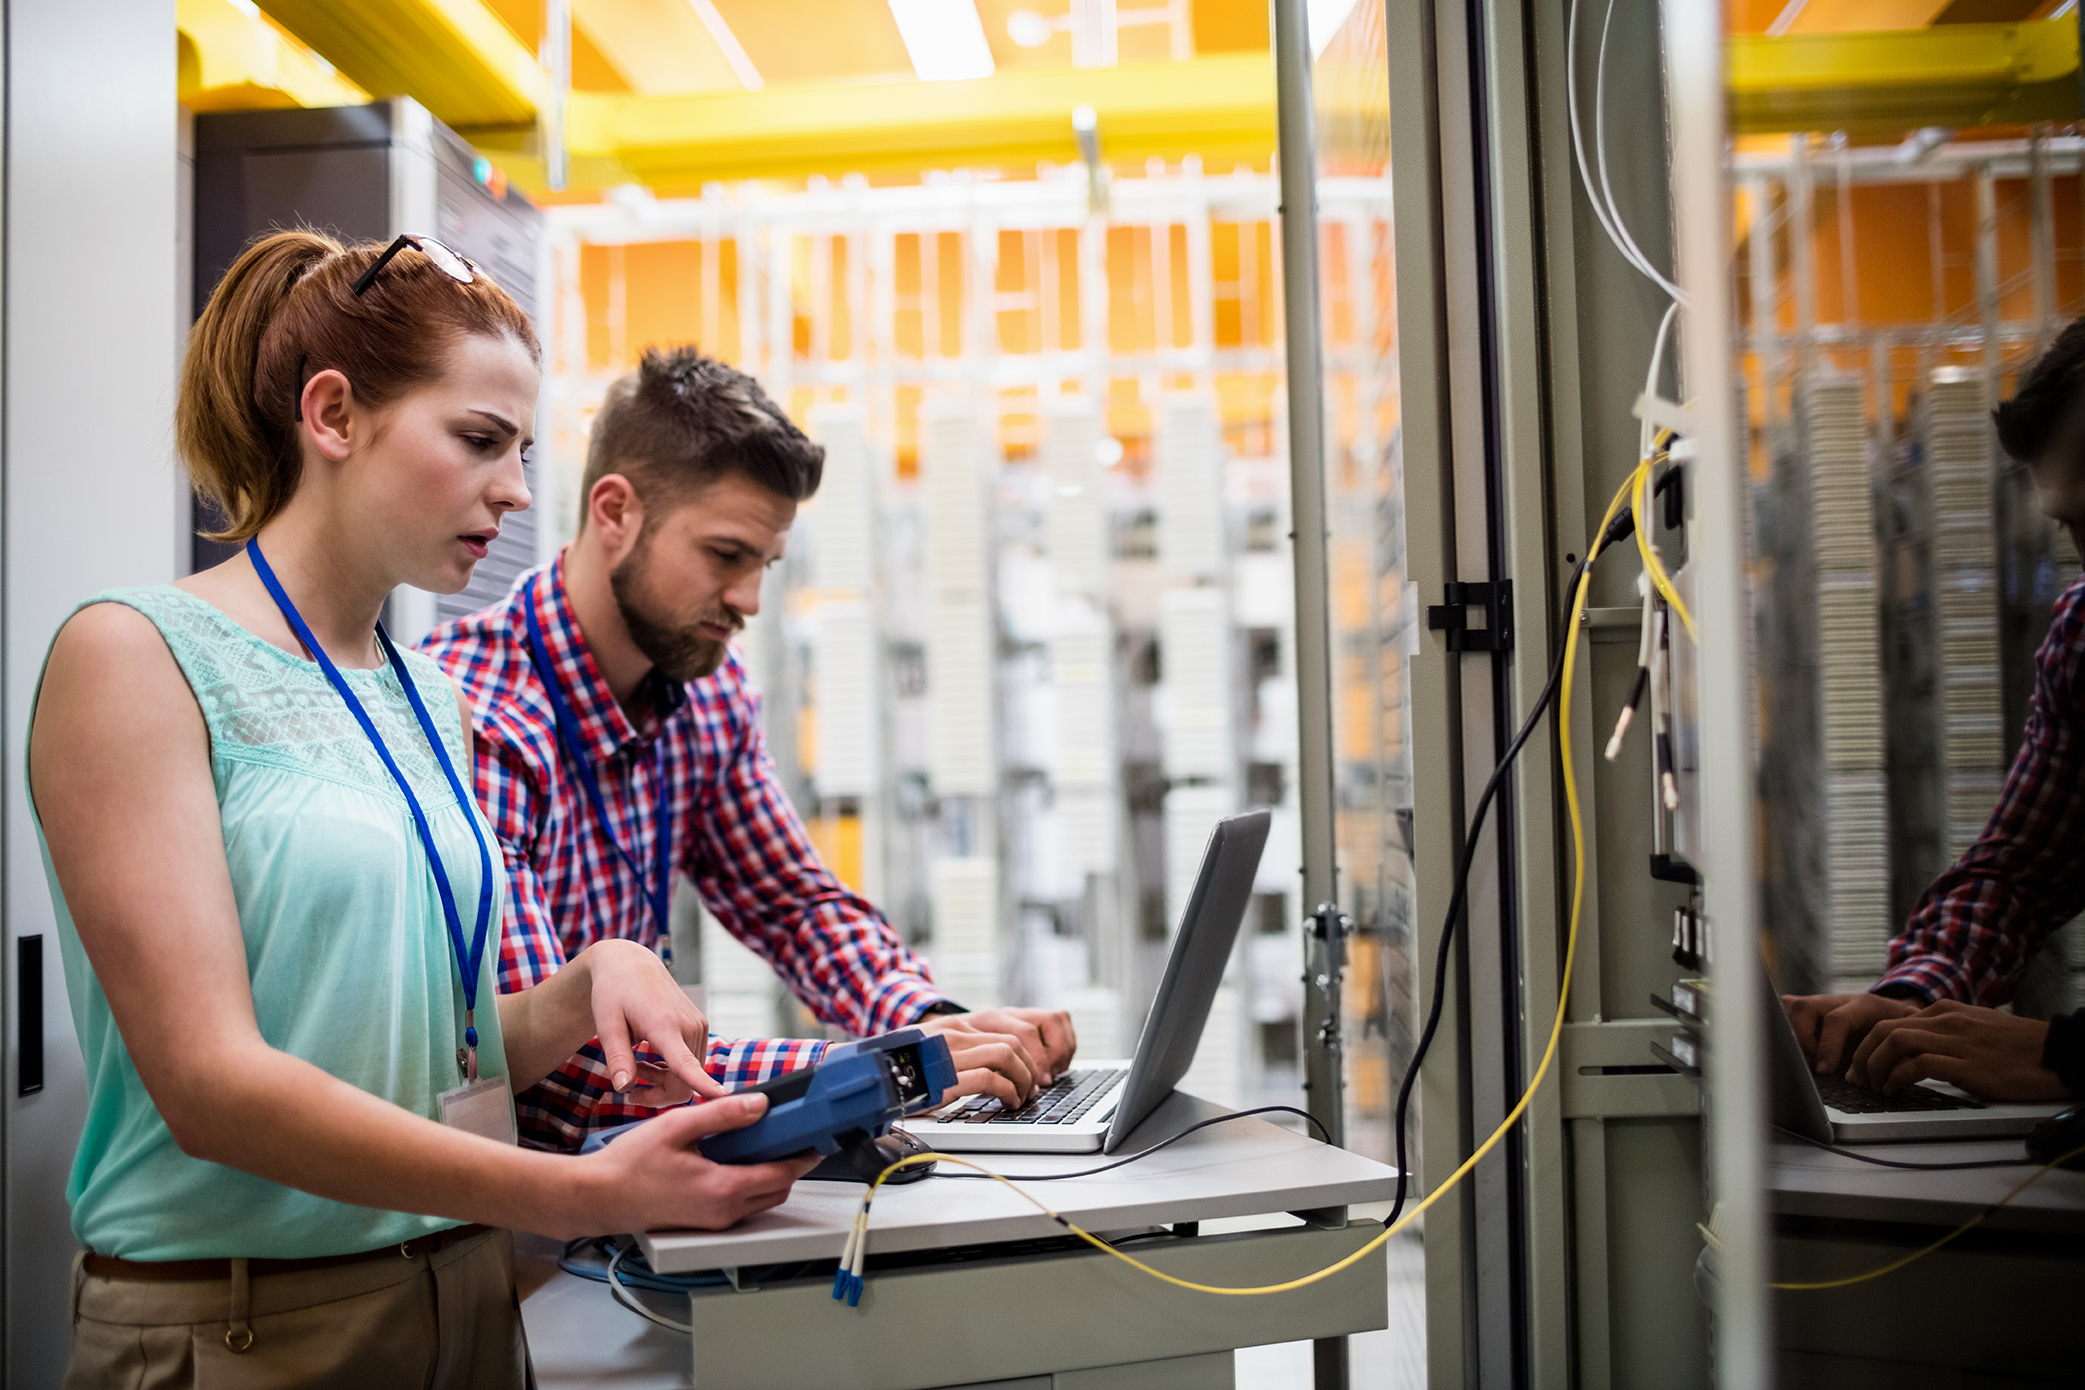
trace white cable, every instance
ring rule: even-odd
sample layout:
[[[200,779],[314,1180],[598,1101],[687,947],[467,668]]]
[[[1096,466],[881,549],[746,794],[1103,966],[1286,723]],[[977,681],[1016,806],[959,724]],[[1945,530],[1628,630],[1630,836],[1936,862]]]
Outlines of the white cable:
[[[1678,811],[1679,804],[1670,739],[1671,720],[1662,691],[1669,667],[1669,621],[1662,605],[1656,610],[1651,683],[1651,695],[1653,710],[1653,764],[1655,772],[1654,794],[1668,812]]]
[[[695,1330],[691,1324],[677,1322],[659,1315],[640,1302],[632,1292],[619,1279],[619,1265],[628,1252],[628,1247],[617,1247],[608,1262],[606,1276],[612,1295],[622,1306],[655,1324],[682,1335],[692,1336]]]
[[[1579,0],[1571,0],[1568,15],[1566,63],[1567,103],[1575,161],[1590,204],[1605,234],[1627,262],[1676,300],[1685,300],[1680,288],[1648,263],[1624,229],[1618,231],[1619,213],[1602,201],[1586,159],[1576,80],[1576,40]],[[1604,106],[1604,30],[1595,99]],[[1604,169],[1604,150],[1600,162]]]
[[[1576,36],[1579,0],[1571,0],[1568,14],[1566,79],[1569,125],[1577,168],[1596,218],[1610,240],[1625,259],[1629,258],[1608,219],[1608,213],[1595,190],[1584,151],[1576,83]],[[1630,263],[1634,267],[1637,263],[1631,258]]]
[[[1632,237],[1614,199],[1609,181],[1604,142],[1604,94],[1605,58],[1615,0],[1608,0],[1596,62],[1594,101],[1595,134],[1594,143],[1602,190],[1614,231],[1618,234],[1634,264],[1676,301],[1684,302],[1686,297],[1680,287],[1657,271]]]
[[[1637,580],[1641,599],[1638,672],[1647,685],[1650,678],[1653,644],[1653,590],[1647,572],[1640,572]],[[1605,760],[1611,762],[1618,758],[1635,713],[1635,705],[1625,703],[1618,717],[1616,725],[1604,751]]]
[[[1649,363],[1643,395],[1645,409],[1640,424],[1639,459],[1651,458],[1656,430],[1648,409],[1649,402],[1656,399],[1662,370],[1663,357],[1672,326],[1681,305],[1676,298],[1665,312],[1654,341],[1654,350]]]

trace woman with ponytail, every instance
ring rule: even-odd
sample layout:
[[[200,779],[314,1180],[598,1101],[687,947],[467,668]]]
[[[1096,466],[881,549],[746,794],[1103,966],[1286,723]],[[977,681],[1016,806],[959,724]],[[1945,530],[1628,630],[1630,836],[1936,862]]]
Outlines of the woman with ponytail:
[[[638,1093],[656,1104],[719,1091],[682,1043],[701,1038],[703,1022],[656,958],[631,942],[600,942],[535,989],[498,997],[493,986],[504,874],[473,796],[469,708],[431,659],[393,645],[377,619],[393,588],[460,591],[506,515],[530,504],[522,469],[539,382],[539,345],[521,309],[468,261],[423,237],[355,247],[299,230],[251,245],[219,285],[191,335],[176,408],[176,444],[197,488],[221,509],[238,556],[177,584],[113,591],[86,600],[53,641],[32,718],[29,779],[87,1071],[88,1115],[67,1191],[77,1238],[70,1385],[520,1386],[530,1379],[514,1288],[510,1226],[567,1236],[668,1226],[720,1227],[782,1202],[803,1163],[721,1168],[701,1159],[695,1138],[757,1118],[757,1095],[677,1110],[596,1155],[569,1159],[515,1147],[511,1097],[601,1033],[651,1039],[685,1064]]]

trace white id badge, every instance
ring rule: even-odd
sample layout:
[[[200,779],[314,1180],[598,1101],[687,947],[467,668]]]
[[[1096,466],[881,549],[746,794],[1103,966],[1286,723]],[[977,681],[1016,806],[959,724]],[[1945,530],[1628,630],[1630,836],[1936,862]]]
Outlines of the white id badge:
[[[509,1082],[505,1075],[471,1082],[441,1094],[438,1098],[442,1123],[501,1143],[514,1144],[517,1140]]]

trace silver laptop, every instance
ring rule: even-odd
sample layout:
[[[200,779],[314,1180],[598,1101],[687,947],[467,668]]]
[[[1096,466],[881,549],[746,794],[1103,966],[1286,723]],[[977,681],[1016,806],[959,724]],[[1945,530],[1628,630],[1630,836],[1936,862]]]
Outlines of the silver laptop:
[[[1076,1066],[1019,1110],[1007,1110],[994,1098],[969,1097],[905,1121],[903,1126],[927,1146],[945,1151],[1054,1152],[1115,1152],[1134,1129],[1172,1092],[1191,1064],[1249,902],[1271,819],[1263,808],[1223,820],[1214,828],[1132,1061],[1095,1061]]]
[[[1946,1083],[1934,1080],[1923,1081],[1892,1097],[1856,1085],[1840,1075],[1817,1075],[1805,1060],[1797,1037],[1769,978],[1767,992],[1773,1123],[1817,1141],[1849,1144],[2025,1136],[2042,1120],[2076,1102],[2013,1104],[1982,1101]]]

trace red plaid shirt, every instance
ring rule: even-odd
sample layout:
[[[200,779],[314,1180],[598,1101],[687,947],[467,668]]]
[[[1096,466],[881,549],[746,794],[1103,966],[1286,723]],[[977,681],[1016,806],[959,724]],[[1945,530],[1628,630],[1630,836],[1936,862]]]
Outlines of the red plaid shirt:
[[[817,1017],[860,1037],[907,1026],[941,1000],[923,960],[905,948],[884,917],[826,870],[777,780],[761,727],[759,697],[735,651],[715,675],[679,686],[648,675],[649,727],[633,726],[599,672],[569,606],[561,560],[525,576],[504,602],[433,631],[422,645],[463,687],[476,715],[478,796],[501,842],[509,884],[499,967],[499,990],[510,993],[544,981],[587,944],[604,939],[634,939],[656,949],[659,935],[645,890],[593,814],[583,786],[561,753],[552,706],[530,657],[525,604],[535,601],[545,643],[595,766],[614,834],[648,872],[655,859],[658,765],[671,785],[673,860],[723,927],[770,963]],[[550,1077],[516,1098],[522,1137],[540,1147],[574,1149],[593,1130],[656,1112],[615,1097],[597,1039]],[[711,1040],[706,1065],[714,1077],[734,1087],[816,1062],[826,1044],[818,1040]]]
[[[2023,738],[1994,811],[1977,842],[1927,890],[1902,931],[1890,942],[1888,971],[1874,988],[1905,985],[1932,1001],[1948,999],[1989,1006],[2011,1000],[2030,958],[2051,933],[2085,909],[2085,579],[2059,595],[2049,631],[2036,656],[2036,678]]]

